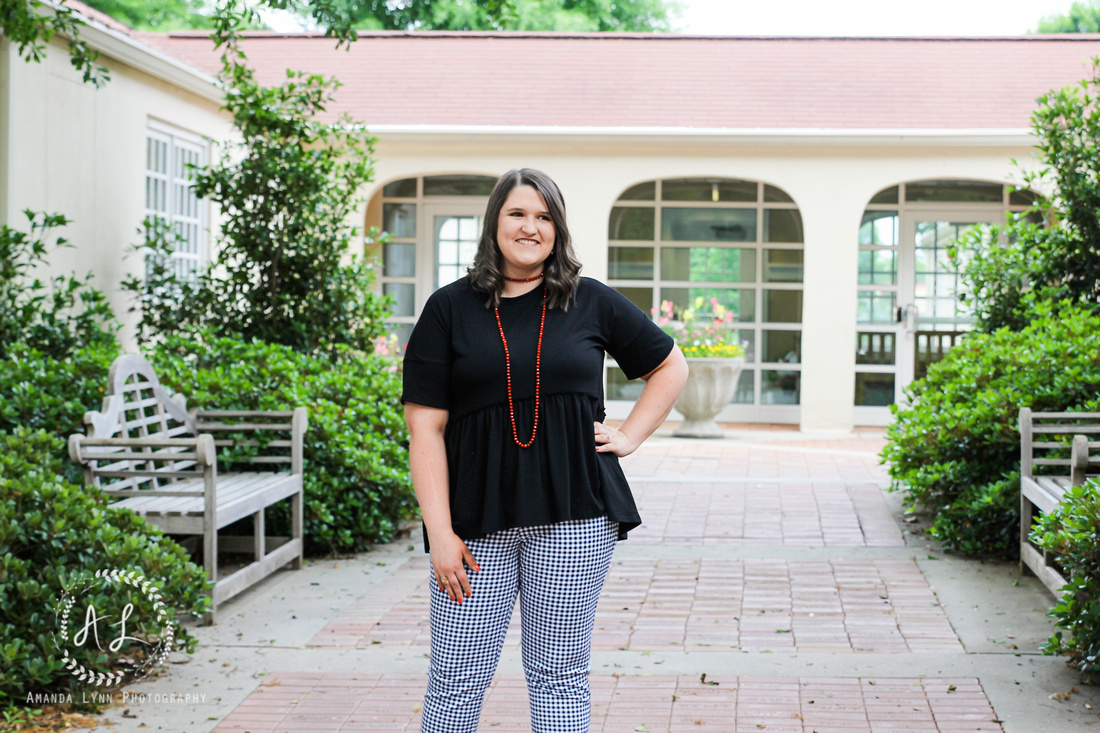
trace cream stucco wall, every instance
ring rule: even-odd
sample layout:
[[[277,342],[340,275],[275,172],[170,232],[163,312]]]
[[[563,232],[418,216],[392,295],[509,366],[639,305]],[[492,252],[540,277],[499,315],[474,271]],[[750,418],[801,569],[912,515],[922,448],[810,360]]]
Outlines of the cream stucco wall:
[[[1019,170],[1010,163],[1013,158],[1028,166],[1030,160],[1026,137],[1008,145],[980,135],[931,143],[902,139],[881,142],[853,141],[778,144],[743,141],[701,145],[671,141],[634,144],[620,142],[582,143],[552,137],[533,142],[501,136],[493,140],[458,141],[441,139],[419,142],[404,134],[392,141],[382,134],[377,149],[376,184],[365,193],[371,197],[384,183],[401,178],[439,173],[463,172],[495,175],[514,167],[529,166],[544,170],[558,182],[567,203],[571,233],[586,275],[606,280],[609,214],[615,199],[630,185],[649,179],[671,177],[720,176],[763,181],[779,187],[792,196],[801,211],[805,236],[801,409],[790,413],[805,432],[844,434],[853,430],[853,416],[858,227],[869,199],[881,189],[906,181],[939,178],[962,178],[1011,182],[1019,179]],[[731,407],[719,418],[736,419],[737,408]]]
[[[133,314],[128,314],[129,300],[118,288],[125,276],[143,271],[139,257],[123,258],[130,246],[140,241],[138,230],[145,214],[146,133],[150,120],[158,120],[196,135],[225,139],[231,128],[216,102],[203,98],[108,56],[101,56],[112,77],[100,90],[83,82],[70,65],[66,47],[58,40],[50,44],[46,58],[40,63],[24,63],[7,41],[0,42],[0,69],[4,74],[0,140],[7,155],[0,178],[0,222],[22,229],[27,225],[22,209],[62,213],[73,222],[60,233],[76,246],[53,257],[51,274],[74,271],[80,275],[94,270],[96,286],[107,294],[116,313],[127,326],[122,335],[125,346],[132,346]]]

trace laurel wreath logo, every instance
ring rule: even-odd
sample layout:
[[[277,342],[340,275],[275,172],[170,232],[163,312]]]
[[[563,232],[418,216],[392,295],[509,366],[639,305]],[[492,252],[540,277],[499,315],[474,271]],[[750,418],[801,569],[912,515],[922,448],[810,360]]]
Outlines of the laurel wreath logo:
[[[169,617],[158,586],[135,571],[123,571],[118,569],[96,571],[93,577],[87,577],[64,588],[55,610],[58,631],[53,636],[54,647],[62,654],[62,662],[78,680],[97,686],[110,687],[127,679],[135,681],[144,677],[158,664],[164,660],[172,649],[175,641],[176,623]],[[107,673],[90,670],[70,655],[69,650],[70,615],[77,599],[96,586],[116,586],[120,584],[128,585],[142,592],[147,599],[152,602],[157,621],[162,630],[157,643],[139,664],[125,666],[118,670]]]

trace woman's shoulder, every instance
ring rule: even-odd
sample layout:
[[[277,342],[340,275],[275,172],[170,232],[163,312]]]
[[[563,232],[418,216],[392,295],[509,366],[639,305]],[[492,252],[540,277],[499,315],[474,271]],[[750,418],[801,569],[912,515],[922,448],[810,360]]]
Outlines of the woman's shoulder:
[[[599,297],[604,297],[617,294],[615,290],[601,281],[591,277],[585,276],[581,276],[578,281],[578,285],[577,292],[590,296]]]
[[[459,305],[476,299],[480,297],[470,284],[467,277],[464,276],[435,290],[428,298],[428,303],[438,306],[447,305]]]

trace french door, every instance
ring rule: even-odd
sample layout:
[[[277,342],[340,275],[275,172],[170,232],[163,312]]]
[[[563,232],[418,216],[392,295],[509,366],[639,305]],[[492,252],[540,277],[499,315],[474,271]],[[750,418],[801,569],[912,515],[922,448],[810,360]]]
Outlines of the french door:
[[[975,229],[986,232],[1002,214],[986,210],[965,210],[953,207],[949,210],[910,210],[901,212],[895,247],[879,246],[874,254],[876,262],[892,260],[893,284],[883,283],[875,292],[874,302],[860,311],[860,323],[857,327],[856,384],[856,424],[886,424],[892,419],[888,407],[892,403],[905,404],[904,389],[916,379],[923,377],[931,364],[942,359],[971,329],[972,320],[960,300],[964,285],[958,266],[964,265],[974,250],[963,248],[952,250],[957,241]],[[981,246],[991,246],[990,238],[986,235]],[[886,274],[880,270],[874,276]]]
[[[421,310],[428,297],[437,289],[465,276],[468,267],[473,264],[482,227],[484,208],[484,202],[439,202],[422,205],[420,214],[422,231],[430,234],[431,252],[421,258],[417,270],[419,302],[417,312]]]

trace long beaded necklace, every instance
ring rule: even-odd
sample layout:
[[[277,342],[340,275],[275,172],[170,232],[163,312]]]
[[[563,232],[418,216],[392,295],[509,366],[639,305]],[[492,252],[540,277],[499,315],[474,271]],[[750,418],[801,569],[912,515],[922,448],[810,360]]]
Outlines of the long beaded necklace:
[[[501,322],[498,305],[493,307],[506,358],[506,371],[508,400],[513,439],[520,448],[528,448],[533,444],[537,431],[539,415],[541,350],[543,338],[547,305],[547,287],[544,283],[540,325],[536,356],[536,371],[534,423],[530,439],[525,443],[521,442],[518,437],[513,400],[509,350]],[[541,272],[538,276],[522,280],[510,278],[505,279],[515,282],[531,282],[542,277]]]

